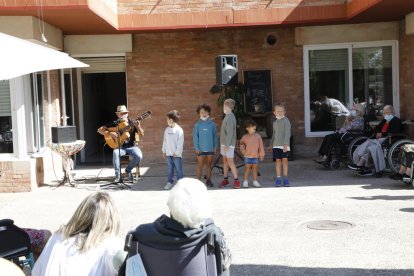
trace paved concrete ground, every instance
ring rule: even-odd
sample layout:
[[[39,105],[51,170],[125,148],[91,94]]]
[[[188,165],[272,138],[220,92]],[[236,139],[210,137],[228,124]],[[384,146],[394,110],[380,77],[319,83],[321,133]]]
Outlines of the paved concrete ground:
[[[290,162],[290,179],[293,187],[285,188],[273,188],[274,164],[266,161],[261,167],[263,189],[252,188],[236,190],[229,188],[223,189],[213,188],[210,192],[214,205],[214,217],[216,222],[224,231],[233,254],[232,275],[414,275],[414,190],[385,176],[381,178],[359,177],[348,169],[328,170],[309,160],[302,159]],[[13,218],[18,226],[56,230],[60,224],[65,223],[83,198],[96,188],[96,177],[100,170],[87,167],[78,167],[76,178],[90,184],[79,184],[77,188],[63,186],[58,188],[44,187],[30,193],[0,194],[0,218]],[[117,191],[110,191],[122,215],[122,235],[139,224],[150,222],[163,213],[168,213],[166,202],[168,193],[162,190],[166,180],[166,165],[155,164],[147,168],[142,168],[145,174],[131,190]],[[352,223],[353,227],[340,230],[312,230],[307,227],[307,223],[316,220],[332,220]],[[97,179],[101,182],[112,173],[112,169],[104,168]],[[186,176],[194,175],[195,164],[184,164]],[[217,184],[221,178],[215,170],[213,181]]]

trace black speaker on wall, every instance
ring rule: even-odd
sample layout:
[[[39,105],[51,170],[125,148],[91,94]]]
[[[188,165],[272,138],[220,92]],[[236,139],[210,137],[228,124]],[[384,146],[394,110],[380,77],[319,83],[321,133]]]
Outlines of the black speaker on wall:
[[[67,143],[74,142],[77,140],[76,133],[76,127],[74,126],[61,126],[57,127],[51,127],[52,137],[52,143]]]
[[[238,66],[237,55],[220,55],[216,57],[216,84],[220,86],[230,84],[234,84],[238,82]]]

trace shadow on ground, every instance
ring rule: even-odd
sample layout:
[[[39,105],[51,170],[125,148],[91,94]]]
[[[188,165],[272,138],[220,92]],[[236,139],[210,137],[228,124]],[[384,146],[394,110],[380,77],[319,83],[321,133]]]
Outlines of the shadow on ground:
[[[414,196],[395,196],[383,195],[378,195],[380,196],[361,197],[349,197],[350,199],[363,200],[413,200],[414,198]]]
[[[401,209],[400,210],[400,211],[405,212],[410,212],[414,213],[414,208],[403,208]]]
[[[294,267],[271,265],[232,265],[230,269],[231,275],[238,276],[274,276],[278,275],[289,276],[304,276],[321,275],[332,276],[330,275],[340,276],[344,275],[348,276],[353,275],[357,276],[364,275],[373,275],[378,276],[393,275],[397,276],[414,275],[414,269],[409,269],[405,270],[399,269],[392,270],[382,269],[368,269],[346,268],[318,268],[298,267]]]

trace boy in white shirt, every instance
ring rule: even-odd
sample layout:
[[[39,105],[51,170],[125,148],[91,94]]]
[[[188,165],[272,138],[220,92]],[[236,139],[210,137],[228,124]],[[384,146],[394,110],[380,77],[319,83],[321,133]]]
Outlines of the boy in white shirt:
[[[163,143],[162,147],[163,157],[167,159],[168,171],[168,181],[163,190],[170,190],[173,186],[174,168],[177,176],[177,181],[183,177],[182,164],[182,158],[184,139],[184,133],[182,128],[178,124],[180,116],[179,112],[177,110],[173,110],[167,113],[167,121],[168,127],[165,129]]]

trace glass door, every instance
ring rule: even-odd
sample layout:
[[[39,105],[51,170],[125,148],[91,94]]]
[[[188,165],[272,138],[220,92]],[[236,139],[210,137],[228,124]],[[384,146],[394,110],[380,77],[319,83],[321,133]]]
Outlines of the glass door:
[[[393,105],[393,88],[392,65],[392,46],[385,46],[383,47],[354,48],[352,53],[353,73],[353,98],[354,102],[363,104],[366,108],[367,116],[368,120],[373,121],[382,119],[382,110],[385,104]]]
[[[350,114],[346,106],[349,105],[349,75],[348,48],[343,49],[333,49],[309,50],[309,100],[310,132],[318,132],[335,131],[337,118]]]

